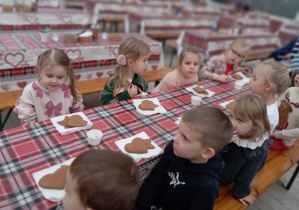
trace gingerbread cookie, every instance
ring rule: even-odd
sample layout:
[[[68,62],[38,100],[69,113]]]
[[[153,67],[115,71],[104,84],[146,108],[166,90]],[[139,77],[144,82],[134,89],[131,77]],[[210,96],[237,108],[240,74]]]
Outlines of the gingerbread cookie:
[[[87,121],[83,120],[83,118],[79,115],[73,115],[70,117],[66,116],[63,121],[58,121],[57,123],[64,126],[65,128],[66,129],[76,127],[82,127],[87,125]]]
[[[69,128],[66,126],[68,125],[66,125],[69,119],[69,118],[67,115],[64,119],[64,120],[56,122],[59,124],[63,126],[64,126],[65,129]]]
[[[230,102],[225,106],[227,109],[231,109],[230,108],[232,104],[232,102]]]
[[[151,144],[151,139],[148,139],[134,138],[131,143],[127,143],[125,146],[125,150],[130,153],[147,153],[147,149],[152,149],[156,148]]]
[[[153,110],[157,107],[159,106],[155,104],[150,100],[143,100],[141,104],[139,105],[139,109],[144,110]]]
[[[232,78],[233,78],[237,80],[240,80],[244,78],[242,76],[238,74],[233,73],[231,74]]]
[[[207,90],[198,86],[194,87],[196,88],[193,88],[194,91],[199,94],[207,95],[210,94],[206,91]]]
[[[66,181],[66,177],[67,171],[69,168],[69,166],[65,165],[61,165],[61,167],[51,174],[48,174],[44,176],[40,179],[38,183],[40,187],[50,189],[64,189],[64,186]]]

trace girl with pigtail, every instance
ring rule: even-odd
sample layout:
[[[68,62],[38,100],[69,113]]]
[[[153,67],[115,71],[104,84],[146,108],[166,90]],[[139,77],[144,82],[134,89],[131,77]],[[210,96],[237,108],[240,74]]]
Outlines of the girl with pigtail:
[[[117,62],[119,66],[115,69],[114,73],[111,77],[107,82],[104,89],[101,94],[100,99],[102,105],[110,104],[112,103],[137,97],[141,97],[148,88],[148,84],[141,75],[148,67],[148,60],[150,53],[150,49],[146,43],[133,37],[128,37],[120,44],[118,53]]]
[[[21,120],[21,124],[33,123],[49,119],[58,116],[82,111],[84,109],[83,100],[81,96],[75,88],[76,82],[70,59],[64,51],[60,49],[54,48],[55,49],[50,49],[39,55],[36,68],[37,68],[38,80],[29,84],[24,88],[22,96],[16,101],[14,111]]]

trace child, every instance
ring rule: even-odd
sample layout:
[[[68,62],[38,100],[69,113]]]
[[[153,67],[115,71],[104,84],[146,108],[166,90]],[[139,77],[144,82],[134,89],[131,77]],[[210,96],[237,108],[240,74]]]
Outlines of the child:
[[[251,189],[250,185],[257,172],[261,170],[265,163],[268,155],[268,150],[272,142],[267,140],[270,130],[270,125],[267,116],[267,111],[265,103],[259,96],[251,95],[244,95],[236,99],[232,104],[230,108],[231,120],[235,130],[234,137],[235,141],[226,146],[224,150],[227,150],[221,155],[226,165],[223,170],[220,176],[220,184],[228,184],[234,182],[232,191],[232,195],[244,205],[248,202],[251,206],[254,202],[255,198],[250,195]]]
[[[266,61],[259,64],[255,69],[250,80],[249,85],[249,89],[251,93],[260,95],[265,102],[267,107],[267,113],[270,124],[271,130],[271,134],[278,123],[279,119],[278,107],[277,102],[277,97],[285,92],[289,86],[291,82],[292,75],[292,71],[289,72],[285,66],[279,62],[275,61]]]
[[[120,152],[108,150],[89,150],[79,155],[72,163],[68,172],[65,187],[65,195],[63,199],[63,205],[65,210],[84,209],[92,209],[127,210],[131,209],[137,197],[140,185],[140,178],[138,169],[132,158]]]
[[[291,147],[295,141],[299,138],[299,73],[297,73],[294,80],[295,87],[290,87],[287,91],[283,96],[279,98],[279,104],[280,104],[278,108],[279,112],[279,122],[274,131],[270,137],[274,142],[270,148],[277,149],[283,149]]]
[[[233,127],[228,117],[220,110],[214,107],[197,107],[185,112],[179,125],[179,130],[170,143],[166,147],[162,157],[142,186],[136,202],[135,209],[164,209],[178,210],[187,209],[192,210],[205,209],[213,209],[215,199],[219,196],[219,186],[218,179],[224,164],[218,151],[222,149],[231,139],[233,135]]]
[[[142,96],[144,92],[148,89],[148,84],[141,75],[148,67],[148,60],[150,52],[150,48],[144,42],[133,37],[128,37],[120,44],[118,53],[117,62],[119,65],[115,70],[114,75],[110,78],[106,84],[104,89],[101,95],[101,104],[104,105],[120,101]]]
[[[21,97],[16,102],[14,110],[20,119],[22,124],[32,123],[49,119],[58,116],[82,111],[84,108],[81,95],[76,91],[75,86],[76,82],[70,60],[66,53],[63,50],[54,48],[55,49],[50,49],[39,55],[37,62],[37,68],[38,80],[31,83],[26,86]],[[69,80],[69,85],[64,84]]]
[[[174,70],[166,75],[156,88],[152,92],[157,92],[166,90],[177,86],[181,86],[187,84],[198,81],[198,77],[197,75],[200,65],[201,58],[200,55],[199,51],[195,48],[189,47],[185,47],[187,48],[184,48],[179,57],[178,61],[178,69]]]
[[[244,73],[248,73],[251,71],[249,67],[238,68],[239,64],[243,62],[245,59],[250,49],[250,48],[246,41],[242,39],[236,39],[229,47],[229,48],[225,50],[224,54],[217,56],[212,57],[206,64],[199,73],[201,79],[210,79],[222,82],[224,82],[228,80],[228,78],[227,74],[231,72],[241,71]]]

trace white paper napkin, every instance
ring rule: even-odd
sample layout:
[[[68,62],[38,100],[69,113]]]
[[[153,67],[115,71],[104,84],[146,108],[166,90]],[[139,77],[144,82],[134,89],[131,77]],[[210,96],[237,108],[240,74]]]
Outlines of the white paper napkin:
[[[228,104],[231,102],[235,101],[234,100],[230,100],[230,101],[223,102],[219,104],[221,106],[227,109],[226,106]]]
[[[178,117],[178,119],[174,122],[179,125],[180,121],[181,121],[182,117]]]
[[[167,112],[165,108],[160,104],[158,98],[149,98],[145,99],[133,99],[133,103],[135,106],[137,110],[140,114],[146,115],[150,115],[158,113],[165,113]],[[141,110],[140,111],[139,106],[144,100],[149,100],[153,102],[155,104],[159,106],[157,107],[153,110]]]
[[[67,115],[62,115],[54,118],[50,118],[50,119],[52,123],[60,134],[62,135],[66,135],[74,132],[91,128],[93,125],[93,124],[86,116],[83,112],[78,112],[76,113],[75,113]],[[87,125],[83,127],[78,127],[65,129],[64,126],[61,125],[56,122],[61,121],[65,119],[65,116],[71,116],[73,115],[80,115],[83,119],[83,120],[87,121]]]
[[[116,141],[115,142],[115,143],[119,148],[122,152],[132,157],[136,163],[137,162],[139,161],[143,158],[149,158],[157,156],[163,153],[163,151],[152,139],[151,144],[156,148],[154,149],[148,149],[148,151],[147,153],[139,154],[132,153],[128,153],[124,148],[127,143],[131,143],[134,138],[138,137],[144,139],[149,139],[149,137],[144,131],[140,133],[128,138]]]
[[[234,74],[237,74],[243,77],[243,79],[239,80],[234,79],[231,75],[232,74],[228,74],[229,78],[234,80],[239,81],[245,84],[249,83],[250,78],[248,78],[241,72],[237,72]]]
[[[197,87],[198,86],[202,88],[205,88],[199,85],[194,84],[196,85],[194,85],[189,87],[184,88],[187,90],[198,96],[202,97],[202,98],[206,97],[210,97],[214,95],[216,93],[214,92],[213,92],[207,89],[206,90],[208,93],[208,95],[206,95],[200,94],[194,91],[193,88]]]
[[[64,198],[65,193],[64,189],[60,190],[56,189],[49,189],[43,188],[38,185],[39,180],[45,175],[53,173],[63,165],[71,165],[71,164],[75,158],[72,158],[60,164],[55,165],[49,168],[33,173],[32,175],[38,187],[42,193],[45,198],[46,199],[55,202],[62,200],[63,196]]]

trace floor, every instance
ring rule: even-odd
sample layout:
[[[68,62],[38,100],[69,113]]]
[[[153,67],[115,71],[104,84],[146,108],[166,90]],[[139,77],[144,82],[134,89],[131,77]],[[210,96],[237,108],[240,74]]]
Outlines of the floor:
[[[262,195],[256,200],[254,205],[247,208],[247,209],[252,210],[292,210],[299,209],[299,175],[298,175],[289,191],[285,189],[282,185],[286,185],[290,179],[297,165],[297,164],[293,167],[285,174]],[[83,96],[84,104],[87,110],[94,107],[100,106],[99,93],[96,93]],[[17,116],[12,112],[4,128],[4,130],[21,126],[20,121]],[[169,66],[170,57],[171,49],[166,46],[164,52],[165,66]],[[176,55],[173,61],[173,67],[176,66],[177,58]],[[154,89],[154,83],[149,83],[150,90]],[[249,65],[258,63],[260,61],[253,61],[255,62],[245,63]],[[7,112],[7,110],[2,112],[2,120]]]

